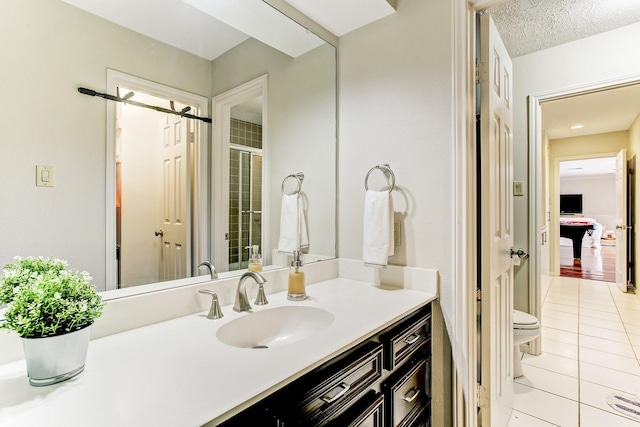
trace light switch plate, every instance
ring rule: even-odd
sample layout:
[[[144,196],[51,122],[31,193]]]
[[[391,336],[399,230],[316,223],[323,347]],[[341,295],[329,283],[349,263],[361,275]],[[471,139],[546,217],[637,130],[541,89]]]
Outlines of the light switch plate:
[[[513,195],[516,196],[524,196],[524,182],[522,181],[514,181],[513,184]]]
[[[53,166],[36,165],[36,186],[43,187],[54,187],[54,170]]]

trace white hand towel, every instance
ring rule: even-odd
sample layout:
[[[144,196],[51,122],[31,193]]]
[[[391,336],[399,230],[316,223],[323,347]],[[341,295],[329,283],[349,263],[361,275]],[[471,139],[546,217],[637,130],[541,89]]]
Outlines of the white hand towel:
[[[293,251],[308,247],[309,245],[307,228],[301,201],[298,194],[283,195],[282,199],[281,208],[280,235],[278,247],[278,252],[293,253]]]
[[[365,195],[364,216],[363,239],[363,258],[365,265],[376,267],[386,267],[388,261],[388,257],[394,255],[393,228],[393,205],[390,191],[382,191],[382,192],[367,190]]]

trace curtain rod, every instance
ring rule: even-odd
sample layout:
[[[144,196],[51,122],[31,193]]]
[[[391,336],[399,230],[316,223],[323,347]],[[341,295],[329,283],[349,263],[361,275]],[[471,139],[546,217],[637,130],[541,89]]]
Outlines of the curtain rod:
[[[186,107],[184,110],[178,111],[161,107],[146,104],[129,99],[125,96],[124,98],[103,93],[100,93],[90,89],[79,87],[77,92],[91,96],[95,96],[114,101],[154,110],[161,112],[173,114],[202,121],[208,123],[212,123],[212,119],[210,118],[196,116],[192,114],[188,114],[190,107]],[[171,106],[173,107],[173,102],[171,102]]]

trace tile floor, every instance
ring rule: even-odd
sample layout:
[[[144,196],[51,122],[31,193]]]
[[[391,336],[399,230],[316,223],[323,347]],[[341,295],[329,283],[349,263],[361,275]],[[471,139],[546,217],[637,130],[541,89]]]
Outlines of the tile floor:
[[[568,427],[640,427],[640,422],[620,414],[606,403],[606,395],[611,389],[640,396],[640,299],[634,294],[625,294],[619,291],[614,283],[566,277],[554,277],[543,291],[542,322],[542,354],[538,356],[525,355],[523,359],[524,376],[515,380],[513,411],[509,427],[557,426]]]

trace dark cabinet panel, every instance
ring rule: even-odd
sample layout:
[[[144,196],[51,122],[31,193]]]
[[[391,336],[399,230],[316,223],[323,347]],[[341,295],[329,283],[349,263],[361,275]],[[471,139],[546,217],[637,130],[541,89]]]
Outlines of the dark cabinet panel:
[[[429,366],[430,358],[421,357],[418,355],[386,379],[382,384],[381,388],[385,396],[387,419],[387,426],[412,426],[423,417],[424,413],[430,402],[429,389],[428,381],[430,376],[429,373]]]
[[[380,427],[384,426],[384,396],[370,389],[365,395],[352,405],[342,414],[327,424],[327,427]]]
[[[385,348],[384,368],[390,371],[394,370],[399,365],[410,358],[412,354],[420,348],[424,346],[425,342],[430,341],[431,329],[431,312],[430,308],[417,311],[388,332],[383,333],[380,337],[380,341],[384,344]]]
[[[281,402],[288,402],[287,406],[276,410],[278,417],[284,420],[289,425],[324,425],[342,412],[347,404],[367,390],[382,377],[382,344],[370,341],[354,350],[321,367],[294,384],[276,395],[275,399]],[[274,402],[274,407],[279,403]]]

